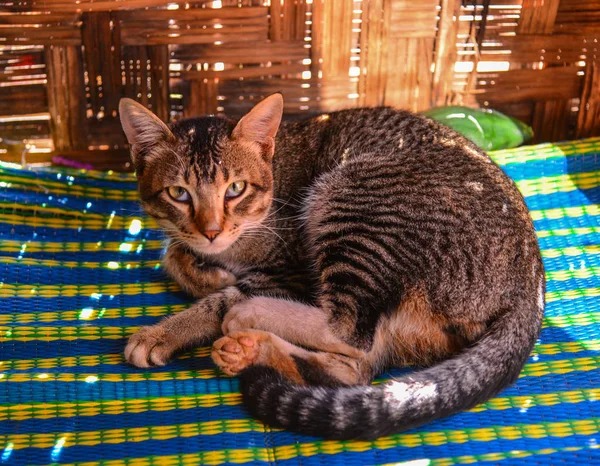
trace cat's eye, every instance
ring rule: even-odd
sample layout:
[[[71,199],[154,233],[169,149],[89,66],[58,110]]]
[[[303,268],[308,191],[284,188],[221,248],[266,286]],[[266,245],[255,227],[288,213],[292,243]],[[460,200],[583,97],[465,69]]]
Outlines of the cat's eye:
[[[244,181],[238,181],[231,183],[227,189],[225,196],[225,197],[229,199],[237,197],[241,195],[244,191],[246,187],[246,182]]]
[[[180,186],[172,186],[167,188],[167,192],[171,198],[179,202],[188,202],[191,198],[189,192],[184,188]]]

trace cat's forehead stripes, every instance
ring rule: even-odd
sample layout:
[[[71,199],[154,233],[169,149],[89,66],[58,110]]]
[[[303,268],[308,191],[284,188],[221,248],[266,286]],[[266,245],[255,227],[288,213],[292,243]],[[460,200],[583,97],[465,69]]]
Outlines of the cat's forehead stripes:
[[[185,179],[189,181],[192,171],[197,179],[207,183],[214,183],[219,170],[227,181],[229,175],[227,170],[223,165],[223,146],[226,138],[230,136],[234,126],[233,122],[224,118],[208,117],[181,121],[173,126],[173,132],[183,144],[181,152],[189,157],[184,175]]]

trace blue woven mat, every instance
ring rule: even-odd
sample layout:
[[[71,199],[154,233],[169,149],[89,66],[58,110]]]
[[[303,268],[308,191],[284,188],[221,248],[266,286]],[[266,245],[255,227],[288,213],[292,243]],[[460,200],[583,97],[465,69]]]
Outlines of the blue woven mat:
[[[166,367],[145,371],[125,365],[121,355],[127,338],[140,326],[155,323],[163,315],[184,309],[188,299],[169,283],[159,265],[162,236],[139,210],[134,180],[130,175],[42,169],[25,171],[7,164],[0,164],[0,464],[84,463],[89,464],[251,464],[354,465],[410,462],[421,465],[473,463],[504,464],[600,464],[600,404],[600,258],[600,138],[572,143],[528,147],[491,154],[518,183],[532,212],[547,270],[547,314],[541,337],[518,383],[478,408],[409,432],[371,442],[325,441],[270,429],[249,418],[240,403],[237,380],[220,375],[211,362],[207,348],[201,348]]]

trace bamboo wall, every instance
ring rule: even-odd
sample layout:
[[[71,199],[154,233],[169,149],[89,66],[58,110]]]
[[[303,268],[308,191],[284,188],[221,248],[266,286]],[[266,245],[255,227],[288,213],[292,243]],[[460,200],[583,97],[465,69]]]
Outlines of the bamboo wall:
[[[520,118],[534,127],[537,142],[598,135],[600,131],[600,75],[596,63],[600,33],[600,0],[273,0],[173,1],[151,0],[0,0],[0,159],[36,163],[60,155],[93,163],[98,167],[127,168],[127,152],[117,113],[118,99],[127,95],[150,107],[164,121],[206,113],[221,113],[238,118],[261,98],[277,90],[284,93],[288,118],[362,105],[390,105],[416,111],[448,103],[489,106]]]

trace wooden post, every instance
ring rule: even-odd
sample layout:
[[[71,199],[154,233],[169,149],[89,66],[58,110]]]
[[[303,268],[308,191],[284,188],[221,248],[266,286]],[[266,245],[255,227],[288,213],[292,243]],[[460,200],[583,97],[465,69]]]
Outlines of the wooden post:
[[[44,55],[47,69],[47,83],[48,105],[51,118],[51,131],[56,151],[83,149],[87,149],[87,125],[85,117],[85,92],[83,80],[82,54],[80,46],[46,46]]]
[[[217,105],[218,107],[217,94],[218,80],[214,78],[206,78],[202,80],[191,80],[189,84],[189,102],[185,109],[185,117],[194,117],[209,114],[213,114],[217,113]]]
[[[105,117],[116,117],[119,100],[121,96],[121,72],[120,57],[121,47],[117,21],[114,22],[110,12],[83,13],[82,32],[83,44],[85,48],[85,59],[90,99],[94,116],[103,111]]]
[[[539,100],[534,102],[532,117],[532,127],[534,131],[534,142],[565,139],[567,135],[566,131],[569,114],[569,100]],[[527,40],[526,35],[531,34],[552,34],[560,1],[556,0],[547,0],[543,2],[536,0],[524,0],[517,30],[517,37],[524,36],[522,40]]]
[[[588,62],[586,68],[584,85],[580,99],[579,110],[576,133],[576,138],[583,138],[596,136],[600,136],[600,73],[597,63],[593,62]]]
[[[364,38],[361,42],[361,67],[367,70],[367,74],[361,77],[359,83],[360,105],[369,106],[380,106],[384,104],[385,98],[385,90],[387,82],[387,62],[389,25],[391,9],[391,0],[371,0],[363,4],[363,11],[362,34]]]
[[[442,106],[448,103],[451,93],[454,68],[457,57],[457,46],[456,46],[461,4],[461,0],[441,0],[441,7],[438,34],[436,39],[435,60],[435,65],[432,86],[433,84],[432,106]]]
[[[164,45],[154,46],[123,46],[124,74],[125,78],[124,95],[134,99],[150,109],[163,121],[169,122],[170,118],[169,93],[169,57],[168,46]]]
[[[159,118],[165,122],[169,122],[170,118],[169,91],[169,53],[167,44],[157,46],[148,46],[148,56],[151,67],[149,71],[150,79],[152,87],[151,92],[152,110]]]
[[[552,34],[556,18],[560,0],[547,0],[543,1],[535,0],[523,0],[517,33],[518,34]]]

